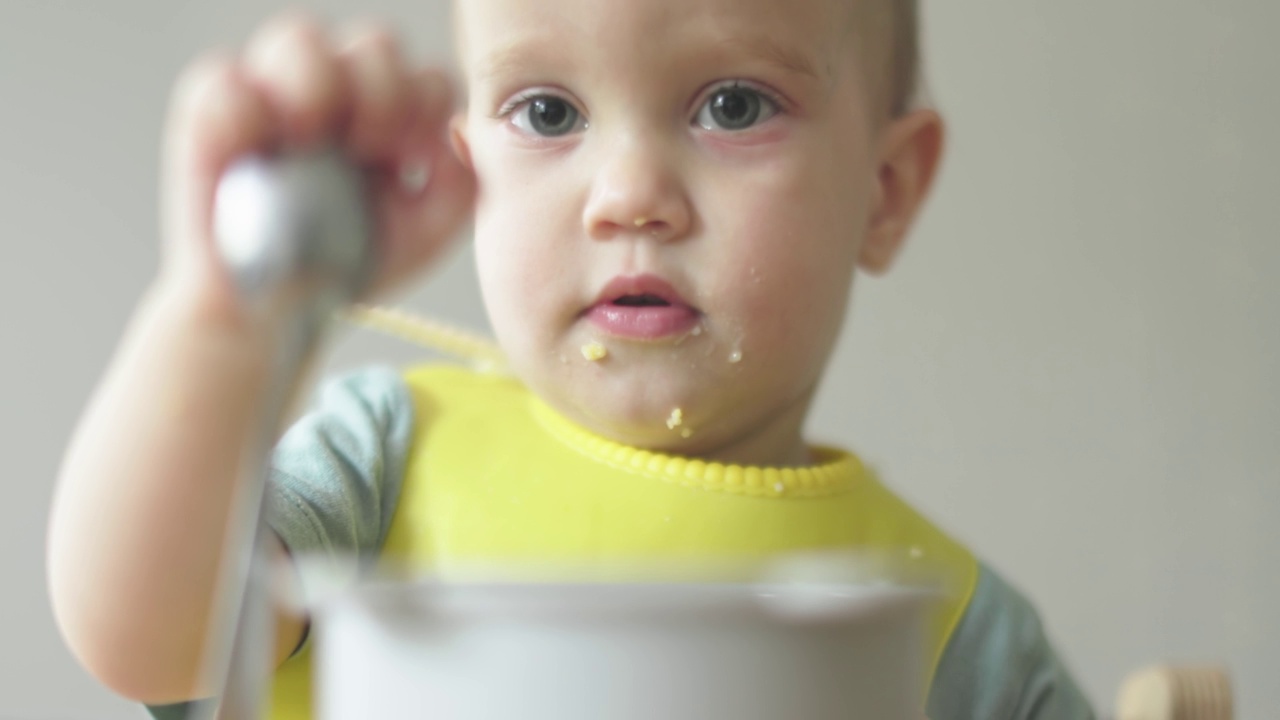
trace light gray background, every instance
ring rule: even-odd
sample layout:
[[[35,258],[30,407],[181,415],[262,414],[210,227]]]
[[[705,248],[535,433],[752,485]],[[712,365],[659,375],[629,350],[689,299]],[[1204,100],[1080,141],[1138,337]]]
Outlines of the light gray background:
[[[888,481],[1011,577],[1037,601],[1058,644],[1101,709],[1107,709],[1124,673],[1155,660],[1227,662],[1236,675],[1242,718],[1269,718],[1280,705],[1277,559],[1280,441],[1280,237],[1277,139],[1280,5],[1269,1],[1113,0],[926,0],[929,65],[935,97],[952,123],[952,143],[939,190],[900,267],[885,280],[865,281],[812,422],[814,437],[852,445],[883,471]],[[235,45],[267,10],[262,2],[0,0],[0,210],[4,255],[0,262],[0,437],[7,465],[0,505],[0,716],[31,718],[131,718],[136,710],[99,689],[74,663],[57,638],[44,590],[43,547],[47,507],[61,448],[135,301],[155,267],[157,143],[168,86],[184,60],[208,45]],[[420,56],[447,57],[443,1],[307,2],[337,18],[359,13],[397,20]],[[425,289],[404,299],[412,308],[477,327],[484,324],[467,252],[460,252]],[[343,336],[330,367],[418,357],[412,348],[362,331]]]

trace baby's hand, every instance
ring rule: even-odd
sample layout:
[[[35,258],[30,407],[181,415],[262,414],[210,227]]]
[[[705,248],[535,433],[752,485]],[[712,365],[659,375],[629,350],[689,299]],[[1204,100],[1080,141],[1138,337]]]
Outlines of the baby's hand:
[[[338,49],[318,23],[297,13],[272,19],[256,32],[242,54],[212,54],[193,63],[176,84],[166,131],[161,201],[165,254],[161,276],[162,284],[194,295],[205,309],[230,308],[230,287],[213,251],[211,214],[217,181],[229,164],[245,154],[267,151],[302,151],[332,142],[370,173],[381,263],[373,291],[384,289],[419,270],[435,259],[470,211],[475,192],[473,175],[453,154],[446,137],[454,96],[447,77],[437,70],[409,71],[391,34],[376,27],[353,33]],[[402,177],[430,168],[425,186]]]

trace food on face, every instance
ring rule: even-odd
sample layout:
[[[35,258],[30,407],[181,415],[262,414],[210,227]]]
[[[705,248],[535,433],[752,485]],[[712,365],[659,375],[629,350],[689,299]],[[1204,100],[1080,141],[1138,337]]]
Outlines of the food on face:
[[[598,342],[591,342],[582,346],[581,351],[584,358],[591,362],[598,362],[604,360],[608,355],[608,349],[602,344]]]
[[[694,435],[693,429],[685,425],[683,409],[676,407],[672,412],[666,423],[668,428],[674,431],[678,431],[682,438],[688,439]]]

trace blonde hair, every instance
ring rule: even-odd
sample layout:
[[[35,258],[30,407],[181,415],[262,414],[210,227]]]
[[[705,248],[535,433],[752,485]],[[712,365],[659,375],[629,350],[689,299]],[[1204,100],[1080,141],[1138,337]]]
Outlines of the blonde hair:
[[[908,111],[917,100],[920,89],[921,44],[918,0],[889,0],[891,7],[891,22],[887,103],[890,116],[897,117]]]
[[[881,118],[894,119],[908,112],[918,100],[921,70],[921,50],[918,0],[850,0],[852,26],[867,70],[870,90]]]

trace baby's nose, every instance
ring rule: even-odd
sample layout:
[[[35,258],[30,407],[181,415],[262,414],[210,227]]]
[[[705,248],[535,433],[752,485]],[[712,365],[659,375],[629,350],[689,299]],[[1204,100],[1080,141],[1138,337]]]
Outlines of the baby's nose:
[[[632,143],[627,143],[610,153],[595,175],[583,215],[584,228],[589,238],[606,241],[614,237],[643,235],[666,242],[682,238],[689,233],[692,211],[680,174],[661,154]]]

